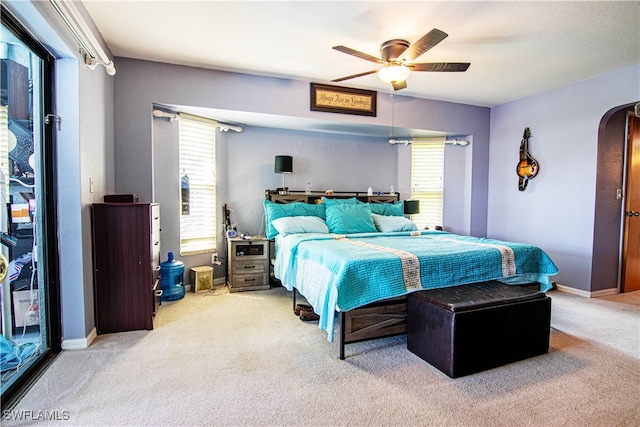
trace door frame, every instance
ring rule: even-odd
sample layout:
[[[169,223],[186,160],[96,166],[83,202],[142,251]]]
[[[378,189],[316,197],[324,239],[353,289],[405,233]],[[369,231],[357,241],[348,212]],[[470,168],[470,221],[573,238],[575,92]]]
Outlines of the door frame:
[[[627,259],[626,253],[628,233],[628,221],[631,219],[626,216],[629,188],[631,181],[629,177],[630,163],[634,159],[629,156],[634,139],[634,134],[638,133],[638,128],[640,128],[640,117],[636,116],[633,111],[627,111],[625,127],[625,137],[623,161],[623,196],[621,206],[622,211],[621,218],[620,256],[619,259],[619,276],[618,287],[620,293],[629,292],[638,290],[638,288],[630,289],[625,283],[625,275]],[[640,154],[636,152],[636,156]]]
[[[58,222],[57,189],[56,129],[54,124],[48,125],[43,123],[43,140],[41,156],[42,160],[41,172],[43,185],[41,189],[46,211],[45,218],[42,223],[43,249],[46,280],[42,285],[46,287],[45,297],[46,337],[47,347],[32,364],[26,367],[15,381],[7,387],[2,396],[2,410],[12,407],[26,391],[29,385],[33,383],[61,350],[62,332],[60,298]],[[55,102],[56,96],[54,88],[55,59],[40,42],[33,38],[26,27],[20,23],[4,5],[0,5],[1,23],[7,28],[31,50],[43,59],[42,89],[43,97],[43,117],[50,114],[55,115]]]

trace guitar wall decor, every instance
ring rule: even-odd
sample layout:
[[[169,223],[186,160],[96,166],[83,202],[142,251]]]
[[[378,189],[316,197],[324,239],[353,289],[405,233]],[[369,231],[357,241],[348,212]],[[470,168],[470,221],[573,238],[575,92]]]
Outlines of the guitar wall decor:
[[[517,166],[516,170],[519,177],[519,182],[518,187],[519,191],[524,191],[527,187],[528,181],[536,176],[539,170],[539,164],[529,153],[528,146],[528,142],[531,135],[529,127],[525,128],[523,138],[520,147],[520,160]]]

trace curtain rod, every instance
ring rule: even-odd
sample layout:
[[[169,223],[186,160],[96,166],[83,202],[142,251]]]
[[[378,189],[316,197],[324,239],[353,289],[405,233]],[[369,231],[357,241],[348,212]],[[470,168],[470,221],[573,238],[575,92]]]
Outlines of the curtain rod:
[[[430,138],[423,138],[401,139],[397,139],[391,138],[388,142],[393,145],[400,144],[408,145],[414,142],[426,141]],[[469,141],[457,139],[451,140],[445,140],[444,143],[447,144],[465,146],[469,145]]]
[[[93,31],[88,26],[80,11],[73,2],[69,1],[55,0],[50,0],[50,3],[75,37],[80,46],[80,50],[84,56],[84,62],[90,69],[94,69],[98,64],[103,65],[106,69],[107,74],[114,76],[116,72],[114,63],[108,56],[94,35]]]
[[[211,124],[220,129],[220,131],[226,132],[227,131],[232,130],[239,133],[245,130],[240,126],[217,122],[212,119]],[[168,112],[156,109],[152,111],[153,116],[160,118],[168,118],[172,122],[179,119],[179,114],[177,113]]]

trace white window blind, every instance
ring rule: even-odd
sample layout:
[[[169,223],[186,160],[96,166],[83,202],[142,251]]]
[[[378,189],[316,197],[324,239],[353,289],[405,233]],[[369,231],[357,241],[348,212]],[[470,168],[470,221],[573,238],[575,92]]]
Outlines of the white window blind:
[[[186,174],[189,184],[189,211],[186,215],[180,209],[180,254],[184,255],[217,251],[216,238],[216,179],[215,170],[216,160],[215,153],[216,131],[215,122],[211,120],[181,113],[179,123],[179,156],[180,180]],[[178,197],[182,198],[179,192]]]
[[[444,138],[435,138],[429,141],[413,141],[412,146],[411,185],[411,199],[416,199],[420,201],[420,213],[412,215],[411,219],[421,229],[428,227],[433,230],[435,226],[442,226],[443,206],[444,153]]]

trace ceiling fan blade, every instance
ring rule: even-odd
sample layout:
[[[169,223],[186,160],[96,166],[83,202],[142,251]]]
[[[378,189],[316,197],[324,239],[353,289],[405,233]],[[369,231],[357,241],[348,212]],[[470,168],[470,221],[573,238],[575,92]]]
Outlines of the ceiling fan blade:
[[[381,59],[375,57],[359,51],[350,48],[345,46],[340,45],[332,47],[333,49],[365,60],[379,64],[386,64],[386,62]]]
[[[406,80],[402,80],[404,81],[391,83],[394,90],[397,91],[406,88],[407,86]]]
[[[372,70],[370,71],[369,71],[344,77],[336,79],[330,80],[333,82],[338,82],[346,80],[364,76],[375,73],[379,70]]]
[[[434,28],[415,42],[401,55],[400,59],[410,62],[423,54],[446,38],[449,35],[438,29]]]
[[[407,67],[414,71],[446,72],[462,72],[466,71],[469,67],[471,63],[415,63],[413,64],[408,64]]]

